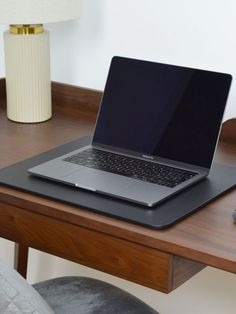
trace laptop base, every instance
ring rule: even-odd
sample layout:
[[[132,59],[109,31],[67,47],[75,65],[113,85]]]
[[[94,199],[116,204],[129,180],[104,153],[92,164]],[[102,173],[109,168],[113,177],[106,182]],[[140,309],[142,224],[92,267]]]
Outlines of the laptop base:
[[[62,184],[32,176],[27,173],[28,169],[36,165],[81,147],[87,145],[91,142],[91,138],[85,138],[61,146],[49,151],[18,163],[0,170],[0,183],[15,188],[56,200],[75,205],[82,208],[113,217],[156,229],[160,229],[168,227],[190,214],[199,209],[204,205],[235,186],[236,168],[219,164],[214,164],[209,177],[152,208],[134,204],[111,197],[105,196]]]

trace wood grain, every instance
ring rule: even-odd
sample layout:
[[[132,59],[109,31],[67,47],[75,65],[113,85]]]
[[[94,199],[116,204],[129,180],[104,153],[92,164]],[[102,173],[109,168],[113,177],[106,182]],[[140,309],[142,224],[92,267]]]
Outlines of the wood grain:
[[[54,219],[49,219],[44,216],[25,211],[19,208],[4,204],[6,210],[0,212],[0,218],[1,222],[0,229],[0,235],[14,241],[20,241],[24,246],[28,246],[39,249],[44,251],[91,267],[139,283],[160,291],[167,292],[171,290],[170,284],[171,282],[169,274],[170,269],[169,264],[171,260],[170,255],[162,252],[109,236],[81,227],[70,224]],[[0,202],[0,207],[3,206]]]
[[[116,242],[122,244],[119,251],[125,260],[125,252],[121,248],[124,244],[140,253],[140,261],[134,261],[129,263],[135,268],[139,262],[148,273],[148,268],[141,256],[147,256],[147,252],[153,252],[150,256],[161,253],[170,255],[168,281],[169,291],[183,282],[206,265],[208,265],[236,273],[236,227],[232,219],[232,213],[236,206],[236,194],[234,190],[215,200],[196,213],[168,229],[160,231],[150,229],[93,213],[87,210],[57,202],[2,186],[0,186],[0,215],[10,214],[10,206],[19,210],[18,218],[22,212],[22,218],[36,215],[48,218],[49,224],[55,220],[62,224],[71,225],[75,228],[92,234],[93,241],[98,238],[100,247],[111,249],[111,255],[115,254],[112,248]],[[90,102],[89,97],[90,91],[82,91],[78,88],[78,95],[73,87],[71,103],[67,97],[67,102],[56,103],[52,119],[45,123],[30,125],[14,123],[7,120],[4,102],[4,96],[1,96],[0,113],[0,143],[1,147],[0,166],[5,166],[78,138],[92,133],[96,117],[96,105],[99,101],[99,95],[95,96],[92,91],[91,96],[91,104],[94,103],[95,108],[90,110],[85,104]],[[221,138],[215,157],[216,161],[236,165],[236,140],[233,136],[234,122],[230,121],[223,126]],[[154,266],[145,277],[137,279],[135,273],[129,272],[129,268],[119,268],[119,276],[146,285],[162,289],[156,284]],[[1,226],[2,237],[12,237],[16,242],[20,236],[20,243],[24,245],[30,244],[15,231],[12,224],[11,235]],[[83,255],[84,259],[78,260],[85,264],[93,266],[94,260],[91,252]],[[107,256],[102,264],[101,258],[98,267],[111,273],[116,273],[106,263],[111,257]],[[37,249],[45,250],[45,241],[41,243],[39,238],[38,243],[33,243]],[[53,254],[62,254],[58,247]],[[77,255],[73,258],[66,253],[67,258],[77,259]],[[53,251],[53,244],[47,250]],[[155,261],[151,258],[153,265]],[[74,241],[73,236],[70,241]]]
[[[52,95],[54,107],[57,107],[58,111],[59,107],[69,106],[71,111],[73,108],[73,112],[70,111],[69,114],[80,111],[87,111],[87,113],[97,114],[102,95],[102,92],[97,90],[68,85],[69,84],[64,84],[56,82],[52,82]],[[66,108],[65,112],[68,113],[68,108]]]
[[[32,247],[93,268],[115,275],[163,292],[167,293],[176,288],[205,267],[205,265],[170,255],[170,254],[128,241],[123,240],[117,237],[109,236],[101,232],[99,233],[93,230],[55,219],[49,219],[44,215],[35,214],[21,208],[0,203],[0,209],[3,205],[6,211],[0,211],[0,235],[14,241],[20,241],[20,247],[23,260],[28,253],[27,247]],[[18,266],[18,271],[22,272],[22,268]]]

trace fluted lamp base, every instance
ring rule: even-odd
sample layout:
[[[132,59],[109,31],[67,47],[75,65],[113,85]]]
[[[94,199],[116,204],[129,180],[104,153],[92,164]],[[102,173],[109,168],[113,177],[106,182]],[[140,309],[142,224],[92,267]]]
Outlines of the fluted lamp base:
[[[43,25],[11,25],[9,30],[4,33],[5,58],[6,70],[7,111],[8,119],[18,122],[27,123],[33,123],[45,121],[51,118],[52,114],[51,103],[50,59],[49,40],[49,33],[43,30]]]

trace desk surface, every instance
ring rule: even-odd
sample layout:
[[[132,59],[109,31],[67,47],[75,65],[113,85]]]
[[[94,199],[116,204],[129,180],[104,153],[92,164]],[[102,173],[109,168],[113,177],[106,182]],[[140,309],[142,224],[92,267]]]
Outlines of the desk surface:
[[[157,231],[93,213],[82,209],[2,186],[0,186],[0,214],[2,223],[0,227],[0,236],[24,245],[57,255],[80,263],[121,277],[164,292],[169,292],[181,284],[205,266],[208,265],[232,272],[236,272],[236,227],[232,219],[232,213],[236,206],[236,191],[232,190],[195,213],[167,230]],[[4,81],[0,80],[0,142],[1,148],[0,167],[6,166],[92,133],[101,92],[84,89],[79,89],[57,84],[53,85],[53,119],[47,122],[39,124],[20,124],[9,121],[6,117],[4,87]],[[215,158],[216,161],[236,166],[236,141],[234,137],[236,133],[236,120],[225,122]]]

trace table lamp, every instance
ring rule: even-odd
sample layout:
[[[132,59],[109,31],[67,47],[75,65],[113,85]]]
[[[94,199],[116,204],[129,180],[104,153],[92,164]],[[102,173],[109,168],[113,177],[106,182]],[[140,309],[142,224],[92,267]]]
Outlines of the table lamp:
[[[7,106],[7,115],[10,120],[26,123],[42,122],[50,119],[52,114],[51,103],[50,61],[49,42],[49,31],[44,31],[43,24],[69,20],[76,18],[81,14],[82,0],[0,0],[0,23],[10,25],[9,30],[4,33],[4,37],[6,76]]]

